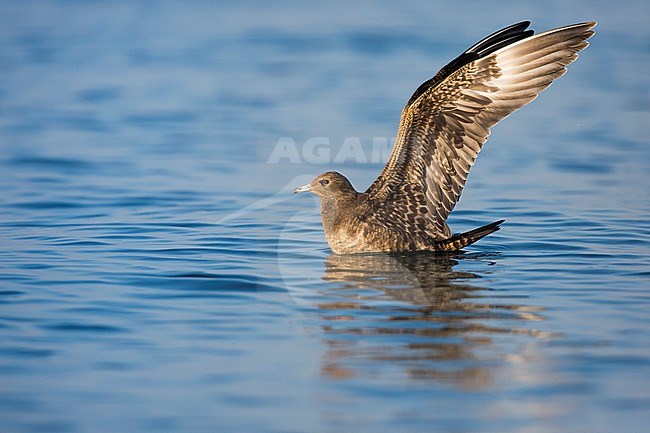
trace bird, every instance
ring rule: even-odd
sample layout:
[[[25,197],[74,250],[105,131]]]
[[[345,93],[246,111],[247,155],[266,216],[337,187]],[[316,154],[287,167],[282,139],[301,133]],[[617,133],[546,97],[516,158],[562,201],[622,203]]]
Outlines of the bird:
[[[310,192],[320,197],[322,223],[328,245],[334,254],[374,253],[404,253],[420,251],[447,252],[459,250],[498,230],[505,220],[500,220],[464,233],[452,234],[447,219],[461,196],[468,174],[490,133],[490,128],[516,110],[531,102],[556,79],[565,74],[567,66],[578,58],[578,53],[589,45],[588,39],[594,35],[595,22],[576,23],[535,34],[528,21],[521,21],[491,34],[469,48],[417,88],[402,111],[397,136],[387,163],[377,178],[365,192],[357,192],[345,176],[335,171],[328,171],[317,176],[309,183],[294,189],[293,193]]]

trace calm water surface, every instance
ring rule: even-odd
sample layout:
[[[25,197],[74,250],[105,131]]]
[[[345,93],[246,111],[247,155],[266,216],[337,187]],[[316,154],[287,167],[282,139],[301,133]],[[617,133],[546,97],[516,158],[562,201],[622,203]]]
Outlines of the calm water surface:
[[[4,1],[0,11],[0,432],[398,432],[642,432],[650,421],[650,247],[648,41],[648,3],[502,2],[498,13],[485,2],[464,2],[462,10],[432,1],[387,6],[374,3],[304,5],[291,2],[275,3]],[[529,18],[538,30],[591,19],[601,22],[591,47],[545,95],[495,128],[450,223],[459,232],[505,217],[504,229],[456,255],[333,256],[326,246],[314,197],[290,195],[291,189],[319,172],[334,169],[344,172],[363,191],[379,173],[402,107],[414,89],[450,59],[483,36],[507,24]],[[311,150],[305,143],[316,136],[320,144]]]

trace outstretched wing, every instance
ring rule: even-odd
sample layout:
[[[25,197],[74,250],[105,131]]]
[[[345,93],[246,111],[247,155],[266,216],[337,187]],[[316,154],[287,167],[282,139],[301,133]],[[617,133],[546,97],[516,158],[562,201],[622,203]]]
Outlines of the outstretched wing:
[[[405,209],[393,209],[392,213],[413,213],[412,198],[400,196],[404,184],[413,185],[409,190],[420,191],[426,200],[426,209],[418,206],[419,217],[427,220],[427,234],[437,239],[445,239],[452,235],[445,221],[459,199],[466,181],[468,173],[490,133],[490,128],[514,111],[530,102],[556,79],[566,72],[565,67],[577,59],[579,51],[588,46],[587,40],[593,35],[594,22],[581,23],[552,30],[533,36],[527,21],[506,28],[489,36],[469,49],[439,72],[436,76],[419,87],[403,110],[397,138],[389,160],[380,175],[367,191],[369,201],[390,202],[392,207],[401,207]]]

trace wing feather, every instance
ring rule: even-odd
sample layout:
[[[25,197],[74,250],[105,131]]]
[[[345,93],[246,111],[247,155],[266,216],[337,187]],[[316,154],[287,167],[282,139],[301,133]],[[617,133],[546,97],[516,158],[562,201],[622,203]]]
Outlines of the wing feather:
[[[418,206],[417,220],[426,219],[426,236],[440,240],[452,236],[446,220],[458,201],[466,182],[468,174],[490,133],[490,128],[514,111],[532,101],[556,79],[566,73],[566,66],[577,59],[579,51],[587,47],[596,23],[590,22],[563,27],[532,36],[532,31],[526,29],[530,23],[524,22],[509,27],[489,36],[469,49],[439,72],[436,76],[419,87],[403,110],[395,146],[383,171],[366,192],[370,200],[381,202],[389,201],[392,215],[413,211],[409,204],[413,200],[426,202],[426,207]],[[414,198],[403,195],[403,191],[420,192],[421,197]]]

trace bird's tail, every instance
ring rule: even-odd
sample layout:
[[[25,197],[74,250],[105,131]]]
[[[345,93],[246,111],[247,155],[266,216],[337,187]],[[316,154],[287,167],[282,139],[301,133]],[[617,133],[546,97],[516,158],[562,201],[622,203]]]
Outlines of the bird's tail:
[[[495,222],[494,222],[467,232],[454,235],[448,239],[438,242],[436,246],[436,250],[447,251],[455,251],[472,244],[484,237],[500,229],[500,225],[506,220],[500,220]]]

